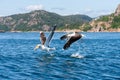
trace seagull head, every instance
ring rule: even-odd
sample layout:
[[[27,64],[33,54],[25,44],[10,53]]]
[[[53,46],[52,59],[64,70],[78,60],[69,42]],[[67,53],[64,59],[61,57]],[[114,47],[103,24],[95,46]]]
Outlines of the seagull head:
[[[44,32],[42,31],[40,31],[40,34]]]

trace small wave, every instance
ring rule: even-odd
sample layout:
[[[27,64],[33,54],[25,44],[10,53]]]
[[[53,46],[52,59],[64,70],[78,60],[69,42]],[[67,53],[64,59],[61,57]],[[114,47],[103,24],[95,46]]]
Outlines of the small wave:
[[[84,56],[79,54],[78,52],[73,54],[72,53],[71,57],[78,58],[84,58]]]

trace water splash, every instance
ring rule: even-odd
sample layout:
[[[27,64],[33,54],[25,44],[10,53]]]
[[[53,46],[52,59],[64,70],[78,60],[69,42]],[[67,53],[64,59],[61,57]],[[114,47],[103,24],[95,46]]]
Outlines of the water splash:
[[[74,53],[70,56],[72,57],[77,58],[84,58],[84,56],[80,54],[77,52],[78,53]]]

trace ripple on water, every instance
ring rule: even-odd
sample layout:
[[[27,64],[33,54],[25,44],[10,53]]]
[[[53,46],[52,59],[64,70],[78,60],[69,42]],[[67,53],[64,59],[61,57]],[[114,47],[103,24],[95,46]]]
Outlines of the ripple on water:
[[[39,39],[33,36],[38,35],[38,37],[39,37],[38,33],[6,33],[3,35],[0,34],[1,39],[0,40],[0,80],[19,80],[17,79],[26,80],[55,80],[59,79],[64,80],[64,79],[71,80],[99,80],[97,79],[106,80],[104,79],[113,80],[119,80],[120,78],[120,51],[120,38],[118,37],[120,33],[113,33],[113,37],[109,39],[107,36],[111,36],[111,33],[95,33],[97,34],[91,33],[85,33],[83,34],[88,35],[79,43],[73,43],[69,49],[67,50],[62,50],[62,48],[65,42],[64,41],[60,41],[59,38],[63,33],[55,33],[58,34],[58,37],[55,37],[51,43],[52,46],[55,46],[56,50],[51,52],[47,52],[39,50],[35,51],[33,50],[35,46],[39,43]],[[99,35],[101,36],[99,38],[98,34]]]

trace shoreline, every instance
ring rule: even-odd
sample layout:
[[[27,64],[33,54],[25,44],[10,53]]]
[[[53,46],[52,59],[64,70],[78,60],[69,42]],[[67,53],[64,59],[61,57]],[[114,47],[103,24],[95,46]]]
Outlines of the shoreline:
[[[101,31],[91,31],[93,30],[85,31],[75,29],[71,30],[67,29],[68,30],[57,30],[54,32],[76,32],[74,31],[79,32],[120,32],[120,29],[114,29]],[[24,32],[40,32],[42,30],[38,31],[3,31],[6,32],[11,32],[15,33]],[[43,31],[46,32],[51,32],[49,31]]]
[[[92,33],[97,32],[95,33],[100,32],[120,32],[120,31],[87,31],[75,30],[70,30],[66,31],[62,30],[57,30],[54,32],[76,32],[74,31],[79,32],[94,32]],[[18,33],[23,32],[41,32],[39,31],[5,31],[8,32]],[[49,31],[43,31],[46,32],[51,32]],[[5,33],[5,32],[4,31],[4,33]]]

